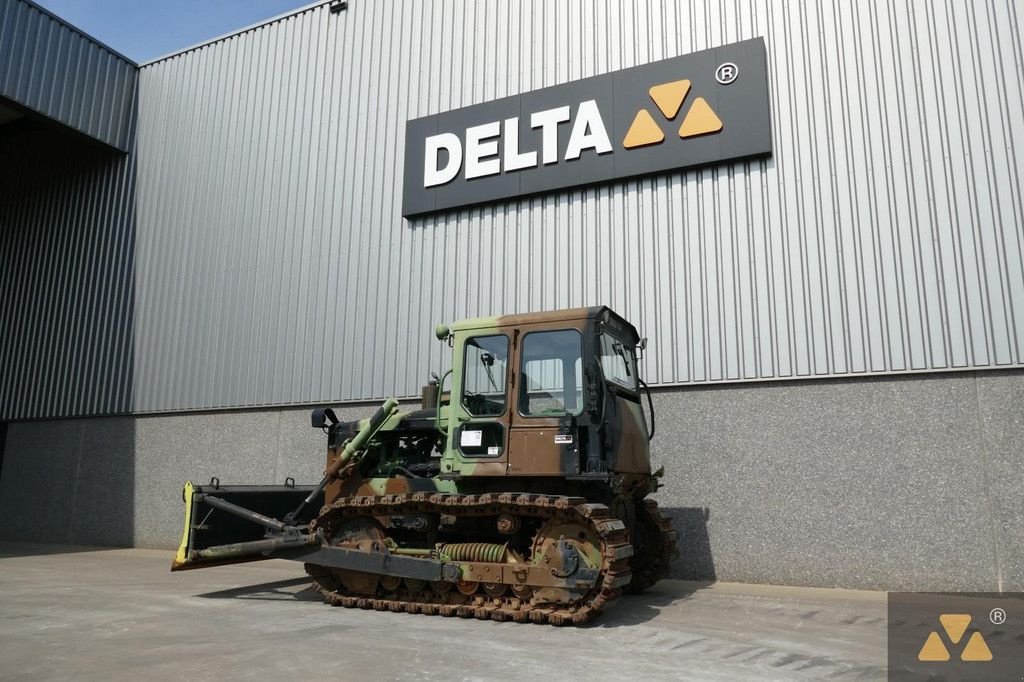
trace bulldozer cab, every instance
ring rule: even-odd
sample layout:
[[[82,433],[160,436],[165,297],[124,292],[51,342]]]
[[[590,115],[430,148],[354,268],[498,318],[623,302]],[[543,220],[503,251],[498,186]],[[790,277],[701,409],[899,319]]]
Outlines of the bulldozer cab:
[[[611,472],[650,474],[648,420],[642,408],[641,383],[637,374],[636,353],[639,338],[635,328],[608,308],[598,307],[462,321],[442,331],[454,350],[442,477],[457,478],[467,476],[604,476]]]

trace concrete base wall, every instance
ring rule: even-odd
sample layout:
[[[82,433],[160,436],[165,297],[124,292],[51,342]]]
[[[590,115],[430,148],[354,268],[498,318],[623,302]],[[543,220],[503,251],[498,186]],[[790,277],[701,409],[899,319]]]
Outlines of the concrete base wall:
[[[656,392],[657,433],[653,445],[655,465],[666,465],[665,487],[656,497],[672,516],[682,539],[675,577],[891,590],[1024,590],[1024,372],[1009,371],[736,385],[665,390]],[[323,465],[324,435],[308,427],[308,409],[84,419],[9,424],[0,482],[0,539],[172,548],[179,542],[182,519],[180,488],[186,478],[202,483],[215,475],[226,483],[281,483],[287,475],[302,483],[316,482]],[[369,406],[341,409],[345,420],[371,414]]]
[[[1024,372],[980,372],[974,373],[703,387],[656,394],[658,421],[652,457],[666,468],[666,486],[656,497],[672,510],[684,552],[676,566],[678,577],[712,577],[731,581],[890,590],[1024,590]]]

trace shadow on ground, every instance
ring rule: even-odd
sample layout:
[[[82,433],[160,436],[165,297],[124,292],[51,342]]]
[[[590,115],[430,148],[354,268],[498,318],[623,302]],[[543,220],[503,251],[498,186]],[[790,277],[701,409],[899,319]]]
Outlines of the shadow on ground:
[[[665,580],[657,583],[654,587],[639,595],[624,595],[606,612],[586,626],[596,628],[612,628],[633,625],[649,621],[657,617],[663,609],[688,598],[698,591],[712,585],[714,581],[693,581]]]
[[[308,577],[299,577],[216,591],[197,595],[198,597],[212,599],[238,599],[280,601],[284,600],[307,601],[322,601],[321,597],[315,592]],[[302,586],[302,589],[291,589],[289,589]]]
[[[118,550],[125,549],[122,547],[75,545],[43,544],[14,542],[0,542],[0,559],[8,558],[91,552]]]

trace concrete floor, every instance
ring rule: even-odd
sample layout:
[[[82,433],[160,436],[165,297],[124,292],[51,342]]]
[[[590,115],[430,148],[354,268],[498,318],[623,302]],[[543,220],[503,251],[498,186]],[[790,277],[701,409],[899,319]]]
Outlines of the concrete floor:
[[[169,551],[0,544],[0,679],[70,679],[298,679],[327,676],[344,680],[406,679],[469,680],[522,678],[651,679],[884,679],[886,654],[886,605],[884,593],[666,581],[643,597],[625,597],[587,628],[568,628],[338,609],[318,603],[299,564],[274,561],[169,574]]]

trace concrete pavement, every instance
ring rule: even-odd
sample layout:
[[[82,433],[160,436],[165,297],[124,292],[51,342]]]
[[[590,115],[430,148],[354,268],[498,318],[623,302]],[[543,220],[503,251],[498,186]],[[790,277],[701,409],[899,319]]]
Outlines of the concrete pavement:
[[[343,680],[482,680],[538,677],[605,679],[883,679],[886,661],[886,603],[884,593],[666,580],[645,596],[624,598],[590,626],[569,628],[339,609],[320,604],[299,564],[279,560],[169,574],[170,551],[0,544],[0,678],[21,680],[198,679],[298,679],[327,676]]]

